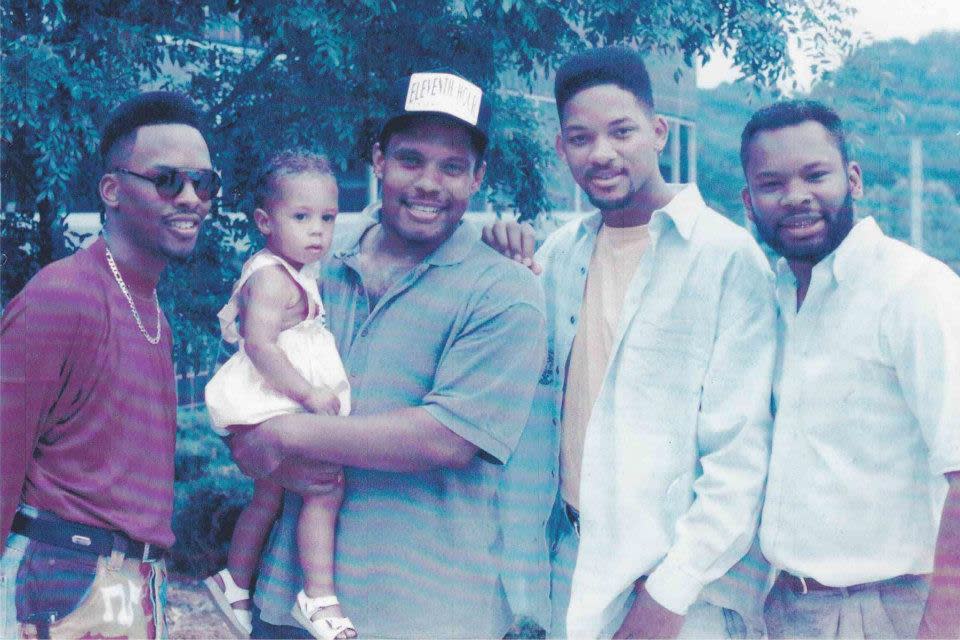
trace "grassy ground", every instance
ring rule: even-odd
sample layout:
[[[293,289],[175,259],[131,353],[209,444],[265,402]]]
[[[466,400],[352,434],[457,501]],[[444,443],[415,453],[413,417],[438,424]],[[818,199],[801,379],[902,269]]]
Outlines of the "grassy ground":
[[[169,627],[169,638],[177,640],[199,640],[235,638],[230,629],[219,613],[213,601],[199,579],[172,573],[168,587],[168,599],[167,620]]]

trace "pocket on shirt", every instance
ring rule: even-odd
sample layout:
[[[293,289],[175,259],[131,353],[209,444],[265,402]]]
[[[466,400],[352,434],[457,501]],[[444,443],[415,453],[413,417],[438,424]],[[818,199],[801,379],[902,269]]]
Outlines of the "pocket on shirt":
[[[702,386],[706,368],[707,354],[695,334],[642,321],[635,321],[625,337],[623,360],[619,369],[631,378],[636,377],[636,383],[643,386],[638,391],[649,391],[666,397],[680,398],[699,394]]]
[[[819,424],[825,429],[832,428],[836,420],[842,419],[852,424],[875,424],[870,437],[876,441],[889,442],[889,438],[897,438],[897,433],[885,433],[876,431],[891,423],[887,420],[875,421],[875,415],[897,415],[907,409],[901,394],[891,393],[891,389],[897,389],[900,385],[896,370],[869,351],[868,345],[852,344],[843,344],[836,342],[828,345],[819,358],[811,361],[811,365],[821,367],[828,372],[829,383],[818,387],[818,404],[826,409],[826,415],[835,417]]]
[[[35,540],[29,540],[17,573],[16,602],[17,619],[21,622],[32,622],[40,619],[49,620],[52,615],[60,619],[73,612],[89,593],[97,572],[98,556],[64,548]]]

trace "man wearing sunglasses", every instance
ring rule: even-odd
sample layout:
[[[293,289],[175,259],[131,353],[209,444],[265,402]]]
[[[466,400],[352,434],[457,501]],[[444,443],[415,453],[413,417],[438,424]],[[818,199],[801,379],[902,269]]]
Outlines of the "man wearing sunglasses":
[[[100,149],[104,171],[98,186],[105,213],[102,236],[89,247],[42,269],[7,306],[0,327],[2,402],[2,508],[0,512],[0,637],[164,637],[165,551],[173,543],[172,516],[176,404],[170,328],[157,303],[156,285],[169,259],[189,256],[220,185],[200,125],[200,115],[192,101],[178,94],[158,92],[139,95],[121,104],[111,115],[103,133]]]

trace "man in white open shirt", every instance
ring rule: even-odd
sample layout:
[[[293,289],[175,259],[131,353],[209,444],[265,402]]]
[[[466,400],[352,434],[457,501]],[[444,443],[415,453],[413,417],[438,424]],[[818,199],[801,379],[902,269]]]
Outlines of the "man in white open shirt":
[[[777,291],[780,307],[779,355],[775,381],[776,418],[767,492],[759,530],[764,556],[780,571],[765,606],[768,632],[775,637],[960,637],[960,279],[947,266],[885,235],[871,217],[854,224],[853,201],[863,194],[860,166],[848,160],[841,120],[824,105],[809,101],[787,101],[762,109],[751,118],[742,135],[741,156],[747,181],[742,197],[761,237],[779,254]]]
[[[772,275],[764,255],[747,232],[707,207],[695,185],[666,185],[657,160],[667,141],[668,124],[655,113],[649,79],[641,57],[630,49],[609,46],[575,55],[557,71],[555,90],[561,126],[556,145],[576,181],[600,211],[557,230],[537,253],[546,300],[550,358],[541,381],[541,397],[524,434],[543,434],[525,450],[540,454],[541,466],[555,465],[559,448],[559,500],[552,520],[551,637],[723,637],[746,632],[745,624],[730,609],[743,610],[746,592],[723,599],[704,597],[704,587],[724,575],[748,550],[757,525],[769,451],[771,381],[775,349],[775,310]],[[501,225],[485,230],[487,240],[506,251],[521,253],[514,228]],[[522,450],[511,464],[535,466]]]

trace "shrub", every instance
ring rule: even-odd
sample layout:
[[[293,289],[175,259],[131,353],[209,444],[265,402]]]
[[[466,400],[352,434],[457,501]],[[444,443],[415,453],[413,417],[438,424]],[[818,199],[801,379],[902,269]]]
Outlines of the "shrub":
[[[230,538],[239,513],[252,496],[252,482],[236,468],[224,443],[207,425],[206,413],[202,410],[181,411],[175,460],[175,493],[173,527],[177,540],[171,551],[172,568],[176,571],[196,577],[208,575],[224,566]]]

